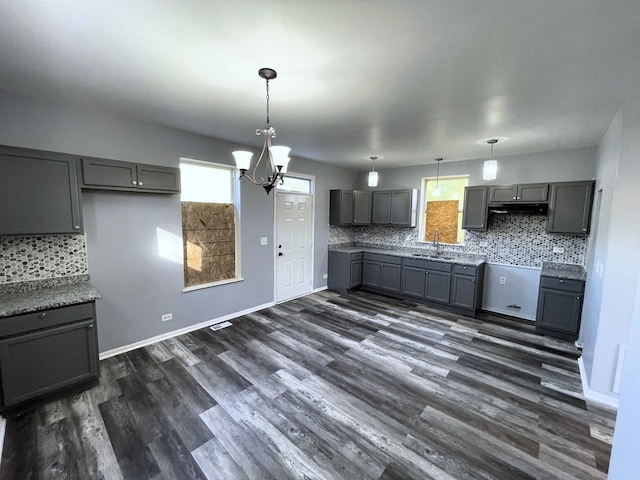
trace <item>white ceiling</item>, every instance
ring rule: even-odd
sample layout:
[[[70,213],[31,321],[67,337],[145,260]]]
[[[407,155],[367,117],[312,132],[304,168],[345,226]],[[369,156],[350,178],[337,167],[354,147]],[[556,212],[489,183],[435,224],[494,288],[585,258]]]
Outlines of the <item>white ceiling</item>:
[[[256,75],[260,66],[276,68],[279,77],[271,83],[271,120],[278,132],[278,142],[293,147],[291,154],[365,170],[371,165],[364,157],[376,154],[386,157],[375,164],[380,168],[431,163],[434,157],[456,160],[486,157],[490,148],[476,140],[499,135],[510,139],[494,148],[496,156],[596,145],[624,98],[640,93],[640,0],[224,0],[0,0],[0,88],[40,97],[122,112],[126,115],[248,145],[260,143],[253,131],[265,123],[264,81]]]

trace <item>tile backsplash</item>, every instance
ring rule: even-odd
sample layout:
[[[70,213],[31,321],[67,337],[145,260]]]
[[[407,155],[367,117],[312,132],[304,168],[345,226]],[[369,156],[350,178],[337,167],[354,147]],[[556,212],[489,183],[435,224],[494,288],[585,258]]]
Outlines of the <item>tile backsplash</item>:
[[[486,255],[487,262],[534,267],[541,267],[544,261],[584,265],[586,255],[587,237],[572,235],[549,234],[545,233],[546,215],[511,213],[509,214],[489,215],[488,231],[465,231],[465,245],[441,245],[444,251]],[[365,244],[376,244],[397,247],[430,249],[432,244],[419,241],[419,228],[393,227],[369,225],[365,226],[330,227],[329,244],[353,242]],[[562,247],[564,253],[553,253],[553,247]],[[486,242],[487,246],[481,246],[481,242]]]
[[[38,280],[86,274],[88,273],[86,248],[86,239],[84,235],[45,235],[41,236],[0,236],[0,284],[25,281]]]

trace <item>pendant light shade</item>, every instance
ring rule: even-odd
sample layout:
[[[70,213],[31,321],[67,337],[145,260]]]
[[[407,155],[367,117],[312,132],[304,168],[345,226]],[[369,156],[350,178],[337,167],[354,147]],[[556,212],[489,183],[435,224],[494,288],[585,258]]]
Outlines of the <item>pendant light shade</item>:
[[[370,157],[372,161],[372,170],[368,175],[368,186],[371,187],[376,187],[378,184],[378,172],[375,171],[375,161],[378,157],[373,156],[371,157]]]
[[[442,158],[434,158],[437,163],[437,170],[436,185],[433,190],[432,192],[432,196],[435,197],[440,197],[441,193],[441,191],[439,187],[439,168],[440,162],[444,159]]]
[[[496,179],[497,175],[497,161],[493,159],[493,145],[499,141],[496,139],[491,139],[486,141],[490,146],[490,159],[484,162],[483,171],[483,180],[492,180]]]

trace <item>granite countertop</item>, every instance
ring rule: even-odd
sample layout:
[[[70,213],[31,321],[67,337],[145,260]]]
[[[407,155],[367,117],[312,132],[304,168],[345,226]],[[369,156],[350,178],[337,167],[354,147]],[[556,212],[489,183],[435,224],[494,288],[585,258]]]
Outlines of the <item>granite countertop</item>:
[[[47,309],[92,301],[100,298],[98,291],[89,281],[88,275],[80,275],[71,277],[64,277],[56,279],[22,282],[0,285],[0,318]]]
[[[542,267],[541,276],[564,279],[568,279],[585,281],[587,274],[585,269],[582,265],[548,262],[544,262]]]
[[[478,266],[486,262],[484,257],[480,255],[466,254],[455,252],[445,251],[437,256],[433,250],[425,249],[393,248],[388,248],[377,246],[336,245],[334,246],[329,246],[329,250],[347,253],[354,253],[363,252],[390,255],[409,258],[421,259],[425,259],[442,262],[473,266]]]

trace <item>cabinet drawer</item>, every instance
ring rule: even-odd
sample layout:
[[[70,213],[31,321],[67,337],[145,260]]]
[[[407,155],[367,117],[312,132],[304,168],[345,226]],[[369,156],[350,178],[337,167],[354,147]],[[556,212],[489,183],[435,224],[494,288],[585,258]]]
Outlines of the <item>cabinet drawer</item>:
[[[359,253],[352,253],[350,256],[350,260],[353,261],[362,260],[363,256],[363,253],[361,252],[357,252]]]
[[[473,266],[463,265],[454,265],[454,267],[453,271],[455,274],[466,275],[475,276],[477,273],[477,267]]]
[[[578,293],[582,293],[584,288],[584,282],[578,280],[566,279],[562,279],[550,277],[541,277],[541,281],[540,286],[543,288],[547,288],[551,289]]]
[[[397,256],[380,254],[369,253],[365,252],[363,256],[363,260],[368,260],[374,262],[384,263],[391,264],[401,264],[402,258]]]
[[[453,264],[449,263],[428,260],[409,258],[405,258],[403,261],[403,265],[412,267],[421,268],[427,270],[446,272],[451,272],[452,270]]]
[[[0,337],[3,337],[50,327],[67,323],[93,318],[93,303],[89,302],[70,306],[41,311],[10,317],[0,319]]]

